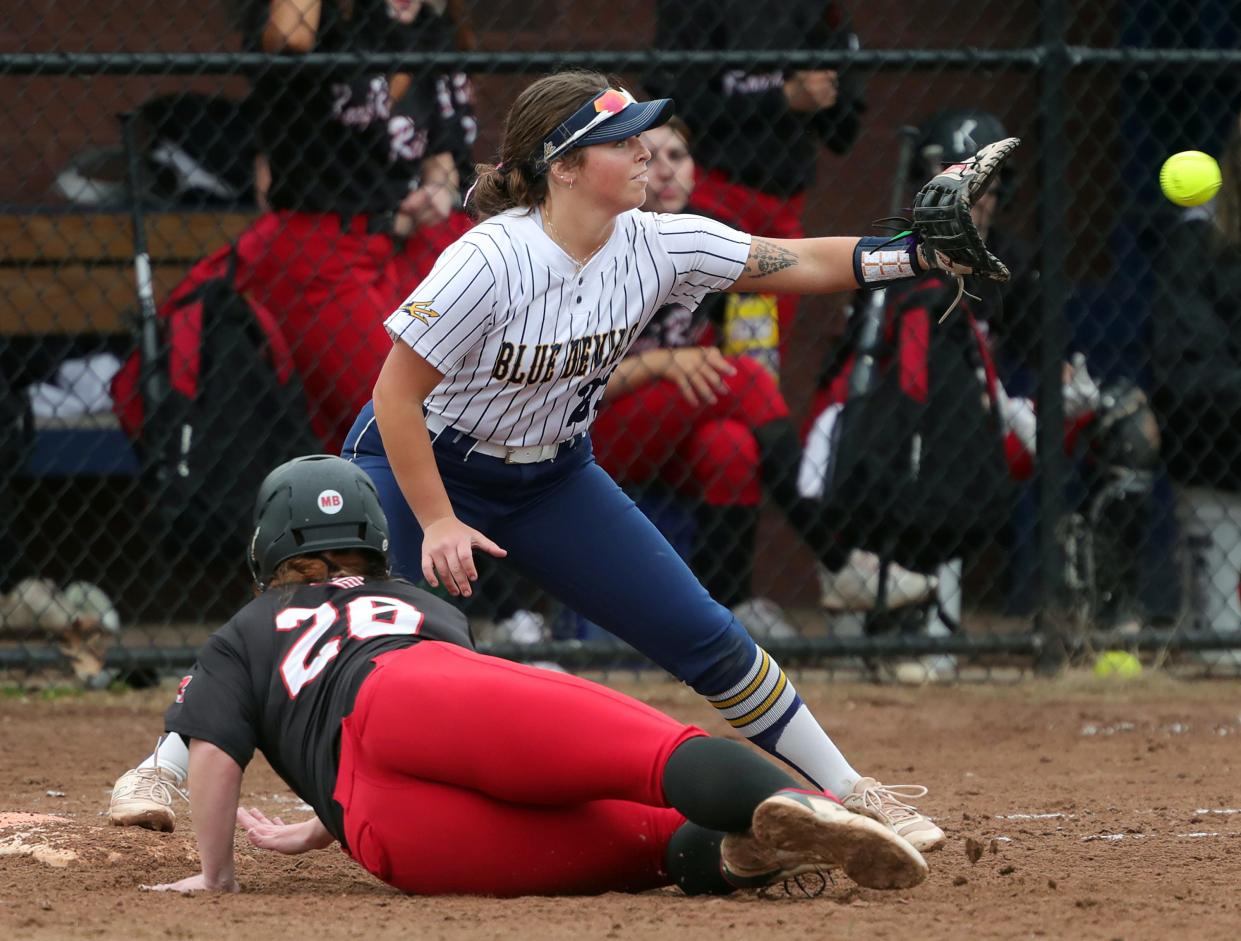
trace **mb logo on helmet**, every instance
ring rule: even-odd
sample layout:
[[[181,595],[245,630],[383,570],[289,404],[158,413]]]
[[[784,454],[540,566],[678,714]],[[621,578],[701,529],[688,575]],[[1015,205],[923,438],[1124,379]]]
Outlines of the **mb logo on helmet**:
[[[359,550],[378,554],[386,564],[388,548],[388,525],[373,483],[362,469],[336,456],[310,455],[291,460],[271,471],[259,489],[255,507],[254,530],[248,560],[256,585],[264,591],[280,565],[292,557],[334,550]]]

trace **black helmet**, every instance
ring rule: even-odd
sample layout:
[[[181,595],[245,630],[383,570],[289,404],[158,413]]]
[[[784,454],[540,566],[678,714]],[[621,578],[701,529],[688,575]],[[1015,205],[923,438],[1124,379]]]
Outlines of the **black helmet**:
[[[976,109],[952,109],[939,112],[922,124],[918,131],[914,148],[914,158],[911,162],[912,184],[919,187],[946,166],[966,160],[983,147],[1009,136],[1000,120],[991,113]],[[1001,170],[1001,190],[1007,189],[1008,164]]]
[[[974,155],[980,148],[1009,136],[1000,120],[991,113],[976,109],[953,109],[939,112],[921,125],[916,146],[916,154],[927,164],[946,165],[960,162]]]
[[[335,549],[361,549],[376,552],[386,561],[389,547],[388,524],[373,483],[366,473],[354,464],[332,455],[312,455],[293,459],[271,471],[260,486],[254,511],[254,529],[248,553],[248,561],[253,577],[260,588],[265,588],[281,563],[294,556]]]

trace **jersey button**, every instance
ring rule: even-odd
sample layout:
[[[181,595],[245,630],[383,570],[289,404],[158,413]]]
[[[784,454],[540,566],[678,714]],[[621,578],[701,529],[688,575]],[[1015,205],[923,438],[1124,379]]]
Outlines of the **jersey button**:
[[[577,304],[578,303],[581,303],[582,299],[582,297],[581,296],[577,296],[575,300]]]

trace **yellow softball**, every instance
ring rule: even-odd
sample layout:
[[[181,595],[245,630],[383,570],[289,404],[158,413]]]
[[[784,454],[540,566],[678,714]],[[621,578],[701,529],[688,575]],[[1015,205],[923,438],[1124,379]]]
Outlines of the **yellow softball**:
[[[1139,676],[1142,672],[1142,666],[1138,658],[1131,653],[1119,650],[1111,650],[1100,653],[1095,661],[1094,668],[1095,675],[1101,677],[1113,677],[1130,678]]]
[[[1173,203],[1187,207],[1200,205],[1212,199],[1220,188],[1222,180],[1219,165],[1213,157],[1201,151],[1184,151],[1171,156],[1163,163],[1159,178],[1161,188],[1165,196]]]

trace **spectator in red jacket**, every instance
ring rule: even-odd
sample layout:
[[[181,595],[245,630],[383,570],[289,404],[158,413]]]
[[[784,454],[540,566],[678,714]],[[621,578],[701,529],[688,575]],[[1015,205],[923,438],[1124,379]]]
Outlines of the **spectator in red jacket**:
[[[238,241],[239,285],[279,319],[306,389],[313,427],[327,451],[338,451],[355,414],[368,401],[388,344],[382,321],[429,269],[440,251],[471,226],[461,209],[458,165],[466,160],[475,134],[466,77],[447,73],[383,74],[346,68],[331,70],[272,71],[258,80],[252,101],[258,113],[260,160],[257,189],[268,210]],[[455,30],[441,3],[419,0],[363,0],[347,5],[331,0],[273,0],[261,40],[265,52],[297,56],[313,52],[453,49]]]

